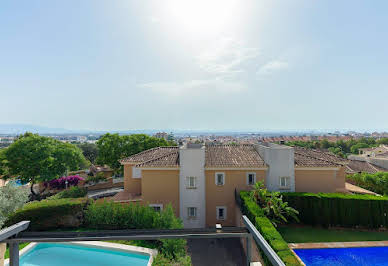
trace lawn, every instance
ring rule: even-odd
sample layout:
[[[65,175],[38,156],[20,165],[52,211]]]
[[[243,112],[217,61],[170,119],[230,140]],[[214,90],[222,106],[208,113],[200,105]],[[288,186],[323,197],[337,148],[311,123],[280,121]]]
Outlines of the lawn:
[[[388,231],[384,232],[372,231],[365,231],[349,229],[327,229],[323,228],[311,227],[305,226],[307,227],[281,227],[277,228],[279,232],[287,243],[297,243],[320,242],[340,242],[363,241],[380,241],[384,240],[388,241]]]
[[[27,246],[29,243],[23,243],[19,244],[19,250],[20,250]],[[5,259],[9,258],[9,248],[7,247],[5,254],[4,260]]]

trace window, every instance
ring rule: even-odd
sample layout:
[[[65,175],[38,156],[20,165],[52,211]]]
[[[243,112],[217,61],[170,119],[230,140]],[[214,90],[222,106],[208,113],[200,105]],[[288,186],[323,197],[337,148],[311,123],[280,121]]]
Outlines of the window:
[[[149,207],[153,208],[155,211],[159,212],[163,210],[163,204],[149,204]]]
[[[254,185],[256,182],[256,173],[247,173],[247,184],[250,185]]]
[[[280,179],[279,184],[280,188],[288,188],[289,186],[289,177],[280,177],[279,181]]]
[[[187,186],[185,187],[190,188],[196,188],[196,177],[190,176],[188,177],[186,177]]]
[[[132,178],[141,178],[141,169],[140,169],[136,167],[132,167]]]
[[[217,216],[217,220],[226,220],[227,214],[227,210],[225,206],[217,206],[216,208]]]
[[[221,186],[225,184],[225,174],[223,173],[216,173],[215,176],[215,183],[217,186]]]
[[[188,218],[191,219],[195,219],[197,215],[197,208],[195,207],[188,207]]]

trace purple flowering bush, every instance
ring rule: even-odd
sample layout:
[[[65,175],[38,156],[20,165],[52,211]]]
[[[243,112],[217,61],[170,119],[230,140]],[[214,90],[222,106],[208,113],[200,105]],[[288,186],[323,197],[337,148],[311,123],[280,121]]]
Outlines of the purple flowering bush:
[[[77,175],[73,175],[75,176],[67,176],[56,179],[54,179],[46,183],[45,184],[46,187],[47,185],[52,189],[65,189],[66,187],[66,179],[68,182],[67,186],[69,187],[78,185],[79,182],[85,179]]]

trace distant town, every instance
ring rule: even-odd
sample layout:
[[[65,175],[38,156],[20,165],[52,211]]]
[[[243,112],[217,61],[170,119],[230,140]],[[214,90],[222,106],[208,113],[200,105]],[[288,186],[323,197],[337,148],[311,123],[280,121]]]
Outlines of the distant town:
[[[136,131],[132,132],[128,131],[129,132],[119,132],[120,135],[128,135],[140,133],[144,133],[148,135],[167,140],[175,141],[179,143],[198,142],[202,143],[237,144],[252,144],[260,142],[275,142],[306,141],[316,141],[327,140],[330,142],[335,142],[341,140],[346,141],[351,140],[355,140],[363,138],[373,138],[377,140],[388,137],[388,132],[357,132],[353,131],[343,132],[338,131],[322,133],[300,132],[261,132],[257,133],[253,132],[184,132],[159,132],[148,131],[140,132]],[[55,134],[45,133],[39,135],[51,137],[62,142],[77,144],[84,143],[95,143],[105,132],[101,133],[60,133]],[[0,134],[0,148],[9,146],[20,134],[14,133],[8,134]]]

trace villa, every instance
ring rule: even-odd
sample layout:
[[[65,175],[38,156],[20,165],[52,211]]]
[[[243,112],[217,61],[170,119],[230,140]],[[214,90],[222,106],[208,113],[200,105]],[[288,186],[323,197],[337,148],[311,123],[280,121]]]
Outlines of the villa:
[[[362,162],[371,166],[378,171],[388,171],[388,146],[386,145],[380,145],[379,147],[359,149],[359,155],[349,155],[348,158],[350,160],[355,161],[359,164]]]
[[[124,168],[124,191],[115,196],[114,200],[124,202],[138,202],[149,205],[157,210],[163,209],[165,205],[172,204],[177,216],[181,218],[186,228],[197,228],[213,226],[218,223],[224,226],[234,226],[236,222],[236,214],[235,191],[247,190],[252,188],[256,181],[262,180],[270,191],[295,192],[345,192],[345,166],[337,161],[338,157],[305,149],[296,149],[292,147],[281,145],[264,143],[262,144],[220,145],[187,144],[180,147],[159,147],[147,150],[123,159],[120,161]]]

